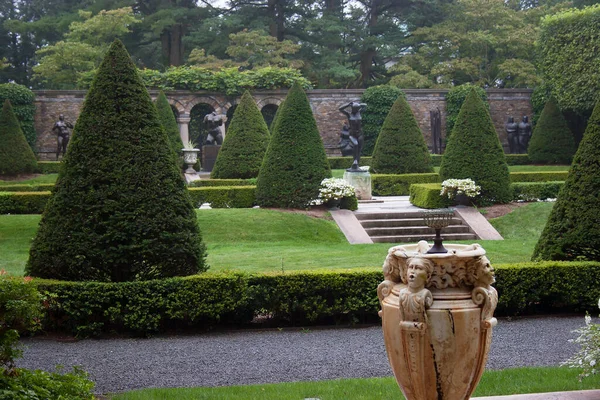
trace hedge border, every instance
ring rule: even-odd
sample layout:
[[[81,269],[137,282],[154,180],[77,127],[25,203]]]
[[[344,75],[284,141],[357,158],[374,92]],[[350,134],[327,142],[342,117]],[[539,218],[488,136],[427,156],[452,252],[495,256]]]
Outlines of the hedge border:
[[[44,210],[46,203],[52,193],[48,191],[34,192],[6,192],[0,191],[0,214],[41,214]]]
[[[224,186],[231,186],[229,187],[238,186],[256,186],[256,178],[251,179],[203,179],[194,181],[189,183],[187,187],[201,187]]]
[[[34,284],[52,300],[43,325],[46,331],[62,330],[82,336],[95,335],[109,331],[147,335],[180,327],[208,328],[215,325],[234,324],[250,324],[256,316],[267,316],[266,321],[275,323],[279,326],[294,326],[378,321],[377,313],[380,308],[376,290],[383,277],[379,267],[356,270],[303,271],[281,274],[207,273],[190,277],[138,282],[114,283],[86,282],[64,282],[34,279]],[[549,262],[525,263],[495,266],[499,301],[496,315],[524,315],[545,312],[579,312],[596,310],[597,300],[600,296],[600,262]]]
[[[250,208],[254,206],[255,202],[255,194],[256,186],[210,186],[208,187],[196,187],[188,189],[194,205],[197,209],[204,203],[210,203],[211,208]]]
[[[350,168],[353,161],[353,157],[332,157],[328,157],[331,169],[345,169]],[[528,165],[532,164],[527,154],[505,154],[507,165]],[[439,167],[443,156],[442,154],[430,154],[432,166]],[[371,156],[361,157],[361,166],[371,166],[372,158]]]
[[[45,174],[50,174],[59,173],[62,162],[58,161],[38,161],[38,169],[40,173]]]

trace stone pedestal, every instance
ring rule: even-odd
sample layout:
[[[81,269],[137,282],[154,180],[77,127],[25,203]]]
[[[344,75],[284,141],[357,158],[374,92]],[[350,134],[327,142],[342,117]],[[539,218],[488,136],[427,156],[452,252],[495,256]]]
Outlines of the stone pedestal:
[[[212,172],[219,151],[221,147],[220,145],[204,145],[202,149],[202,171],[208,172]]]
[[[343,178],[347,183],[351,185],[355,188],[356,196],[358,200],[372,200],[371,187],[371,176],[369,172],[365,171],[355,172],[345,171]]]

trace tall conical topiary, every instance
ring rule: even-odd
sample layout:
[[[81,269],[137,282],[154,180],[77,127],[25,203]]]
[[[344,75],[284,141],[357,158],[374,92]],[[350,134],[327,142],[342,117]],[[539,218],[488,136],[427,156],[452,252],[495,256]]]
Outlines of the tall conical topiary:
[[[575,141],[566,121],[555,100],[552,97],[546,104],[535,127],[530,141],[528,147],[528,157],[533,163],[546,164],[570,164],[576,149]]]
[[[372,158],[372,168],[376,173],[387,174],[422,173],[433,172],[430,155],[421,131],[409,105],[404,96],[398,96],[386,118],[377,139]]]
[[[2,109],[0,116],[0,175],[14,175],[34,172],[37,167],[37,163],[36,158],[31,148],[28,144],[11,104],[9,100],[5,100]]]
[[[207,269],[204,246],[202,242],[193,206],[175,161],[175,155],[160,124],[156,109],[123,44],[116,40],[109,49],[94,79],[75,127],[72,139],[53,193],[42,216],[39,228],[31,247],[26,273],[38,277],[72,280],[122,281],[141,280],[194,274]]]
[[[183,145],[180,135],[179,128],[171,107],[166,96],[163,91],[160,91],[155,103],[158,113],[159,120],[166,132],[171,146],[177,155],[181,155],[182,151]]]
[[[331,172],[320,135],[306,94],[300,86],[295,84],[290,90],[284,102],[280,107],[266,154],[258,175],[256,194],[258,204],[262,206],[281,207],[304,207],[318,196],[320,184],[323,179],[331,176]]]
[[[238,178],[243,179],[257,177],[268,144],[270,133],[262,115],[250,93],[246,91],[241,98],[240,102],[236,108],[223,143],[211,174],[211,178],[230,179]]]
[[[443,156],[439,174],[442,180],[451,179],[471,179],[481,186],[481,194],[477,201],[482,204],[499,203],[505,203],[511,201],[510,175],[503,150],[489,114],[484,104],[475,91],[471,90],[461,108]]]
[[[549,217],[545,227],[534,250],[532,260],[573,260],[582,259],[600,261],[600,204],[597,197],[600,192],[600,100],[596,105],[590,118],[583,138],[575,155],[568,176]]]

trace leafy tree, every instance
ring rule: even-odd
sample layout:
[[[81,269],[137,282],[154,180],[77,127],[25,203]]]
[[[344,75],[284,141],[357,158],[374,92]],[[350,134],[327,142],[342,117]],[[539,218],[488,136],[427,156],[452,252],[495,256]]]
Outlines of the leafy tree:
[[[0,175],[15,175],[25,173],[33,173],[37,168],[37,162],[34,154],[27,142],[12,108],[10,101],[7,98],[4,102],[0,119]]]
[[[156,109],[121,41],[115,41],[108,51],[88,93],[78,120],[53,193],[43,214],[37,234],[33,241],[26,271],[32,276],[69,280],[123,281],[152,279],[193,274],[206,270],[204,246],[201,239],[193,206],[175,161],[175,154],[171,149],[166,135],[160,124]]]
[[[555,101],[552,97],[546,104],[534,129],[528,148],[528,157],[533,163],[540,164],[570,164],[576,149],[574,138],[568,126],[567,122],[560,111]]]
[[[299,85],[294,85],[290,90],[284,102],[279,109],[271,139],[258,175],[256,192],[257,202],[260,206],[281,207],[305,207],[318,196],[320,184],[324,178],[331,177],[331,173],[323,145],[307,96]]]
[[[461,109],[444,153],[439,173],[442,180],[451,179],[473,179],[477,185],[481,186],[481,194],[477,201],[481,204],[504,203],[511,201],[512,197],[509,172],[504,153],[489,113],[475,89],[471,89]]]
[[[34,126],[35,108],[34,100],[35,96],[31,90],[24,86],[13,83],[7,84],[0,84],[0,103],[8,99],[11,103],[13,110],[19,121],[21,128],[30,147],[34,150],[37,137]]]
[[[171,147],[176,154],[181,155],[183,146],[179,130],[179,128],[172,109],[164,92],[160,91],[156,101],[156,107],[158,112],[158,116],[161,124],[168,136]]]
[[[393,105],[379,133],[372,158],[372,168],[376,173],[387,174],[426,173],[433,172],[430,155],[421,131],[405,97],[400,95]]]
[[[295,53],[299,50],[300,46],[288,40],[278,41],[273,37],[268,35],[261,31],[249,31],[245,29],[241,32],[230,35],[230,44],[227,49],[227,54],[242,65],[251,68],[265,66],[274,66],[285,67],[292,66],[291,62],[284,57]]]
[[[361,102],[366,103],[367,107],[362,116],[363,125],[364,143],[362,155],[368,156],[372,154],[380,130],[391,108],[399,96],[405,96],[404,92],[400,89],[396,87],[387,85],[381,85],[368,88],[363,94],[361,98]]]
[[[575,155],[568,176],[549,217],[545,227],[534,250],[532,260],[587,260],[596,261],[600,260],[600,223],[599,219],[600,213],[598,198],[600,187],[600,102],[598,102],[593,111],[583,138]]]
[[[246,91],[236,108],[223,143],[211,174],[211,178],[218,179],[253,178],[257,177],[267,148],[270,134],[262,115],[250,93]]]

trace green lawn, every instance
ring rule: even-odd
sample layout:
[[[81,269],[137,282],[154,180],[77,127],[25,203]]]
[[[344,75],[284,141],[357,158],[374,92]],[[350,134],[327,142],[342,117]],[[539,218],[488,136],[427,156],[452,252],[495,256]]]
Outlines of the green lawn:
[[[295,400],[309,398],[317,398],[321,400],[361,400],[404,399],[394,378],[370,378],[366,379],[347,379],[313,382],[300,382],[276,384],[239,386],[211,388],[189,388],[145,389],[112,396],[112,400],[166,400],[170,399],[185,400],[232,400],[236,399],[277,400]],[[577,378],[578,370],[554,367],[543,368],[520,368],[485,372],[474,394],[476,396],[486,396],[594,389],[600,387],[597,377],[592,377],[580,383]]]
[[[198,219],[208,250],[208,261],[212,271],[239,270],[250,272],[262,272],[321,269],[326,268],[347,269],[367,267],[380,268],[391,244],[350,245],[333,221],[314,218],[299,214],[261,209],[211,209],[197,211]],[[478,241],[487,250],[489,257],[494,264],[499,264],[529,261],[534,247],[554,203],[532,203],[492,222],[506,240],[500,241]],[[40,219],[40,215],[0,215],[0,268],[14,275],[22,275],[27,258],[28,249]]]

